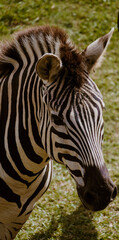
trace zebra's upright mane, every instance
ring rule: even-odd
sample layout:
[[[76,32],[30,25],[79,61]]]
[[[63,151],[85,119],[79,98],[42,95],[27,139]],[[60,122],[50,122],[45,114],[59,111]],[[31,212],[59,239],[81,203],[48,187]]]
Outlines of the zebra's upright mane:
[[[7,75],[11,73],[14,67],[13,65],[13,61],[11,61],[11,59],[17,61],[19,64],[21,58],[20,53],[17,48],[18,44],[22,50],[28,52],[25,42],[27,39],[27,41],[31,47],[33,52],[35,53],[35,48],[36,40],[39,47],[40,51],[42,55],[47,52],[50,52],[59,56],[61,59],[64,67],[66,67],[68,71],[68,77],[74,81],[77,85],[79,87],[81,86],[84,80],[84,76],[85,66],[84,62],[83,57],[77,49],[72,43],[65,32],[57,27],[42,26],[40,27],[36,27],[25,30],[22,31],[15,34],[13,40],[7,42],[3,44],[2,42],[0,45],[0,77]],[[43,49],[45,44],[45,53]],[[40,54],[39,57],[41,57]]]

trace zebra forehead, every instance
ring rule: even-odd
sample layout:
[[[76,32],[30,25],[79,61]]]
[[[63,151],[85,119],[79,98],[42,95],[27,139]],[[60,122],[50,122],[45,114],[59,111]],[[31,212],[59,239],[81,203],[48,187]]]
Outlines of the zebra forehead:
[[[105,103],[104,103],[102,95],[100,91],[96,91],[98,90],[93,88],[94,87],[89,88],[91,89],[85,88],[85,86],[81,86],[83,87],[80,89],[75,89],[74,94],[74,102],[73,106],[76,107],[78,106],[79,108],[80,103],[82,106],[83,102],[85,106],[85,100],[88,105],[88,103],[95,107],[96,105],[94,104],[97,104],[100,108],[101,106],[102,111],[105,107]],[[73,107],[71,113],[73,114]]]
[[[17,50],[17,45],[19,44],[22,50],[28,54],[32,48],[33,52],[35,52],[36,48],[36,42],[38,43],[37,46],[39,46],[39,52],[38,54],[38,50],[36,54],[40,58],[44,53],[49,52],[57,55],[61,58],[63,65],[67,70],[67,74],[71,80],[72,78],[79,88],[81,86],[85,80],[84,74],[85,70],[84,57],[83,57],[75,46],[68,37],[64,30],[60,29],[56,27],[43,26],[41,27],[36,27],[21,31],[15,34],[13,40],[4,44],[0,44],[0,50],[1,54],[0,59],[0,75],[4,74],[6,70],[6,67],[10,69],[10,63],[12,66],[12,64],[9,59],[11,58],[14,59],[19,62],[21,57],[19,52]],[[30,50],[28,49],[26,45],[26,41],[30,47],[31,46]]]

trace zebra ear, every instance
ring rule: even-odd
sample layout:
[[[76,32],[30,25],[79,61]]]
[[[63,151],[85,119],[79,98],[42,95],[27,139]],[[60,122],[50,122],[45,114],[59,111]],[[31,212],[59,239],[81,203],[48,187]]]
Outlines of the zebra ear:
[[[107,34],[99,38],[88,46],[82,53],[82,56],[83,54],[85,61],[84,59],[87,69],[88,73],[89,72],[96,66],[100,66],[103,59],[103,56],[107,47],[109,43],[114,30],[114,28],[112,28],[110,32]]]
[[[59,72],[62,66],[62,61],[61,63],[60,57],[59,59],[56,55],[49,53],[44,54],[40,59],[39,59],[37,63],[36,68],[37,73],[41,79],[47,82],[48,80],[48,82],[52,82],[56,76]]]

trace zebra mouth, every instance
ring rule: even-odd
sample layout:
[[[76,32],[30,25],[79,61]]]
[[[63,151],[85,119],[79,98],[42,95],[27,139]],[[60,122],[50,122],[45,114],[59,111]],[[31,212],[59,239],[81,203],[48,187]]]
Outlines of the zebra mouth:
[[[95,211],[92,206],[86,203],[83,198],[81,194],[80,193],[79,189],[77,188],[78,195],[80,199],[81,202],[85,208],[85,209],[93,211]]]
[[[102,206],[98,204],[92,205],[87,204],[84,200],[81,199],[81,196],[80,199],[82,203],[85,208],[86,209],[90,211],[93,211],[94,212],[103,210],[108,206],[109,202],[104,205],[102,205]]]
[[[83,188],[79,187],[77,187],[77,189],[78,195],[83,205],[87,210],[94,211],[94,212],[104,210],[109,204],[111,202],[109,198],[107,198],[104,200],[103,200],[100,198],[95,197],[94,195],[88,192],[86,193]]]

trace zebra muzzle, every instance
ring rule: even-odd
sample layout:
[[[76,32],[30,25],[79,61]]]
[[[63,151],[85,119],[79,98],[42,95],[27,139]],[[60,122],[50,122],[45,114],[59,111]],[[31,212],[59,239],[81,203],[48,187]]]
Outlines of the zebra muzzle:
[[[84,178],[84,183],[85,183],[84,187],[81,187],[77,185],[77,190],[79,197],[83,204],[85,208],[86,208],[93,211],[99,211],[105,209],[108,205],[108,204],[114,200],[117,194],[117,188],[111,179],[110,179],[108,171],[105,165],[104,165],[102,169],[101,169],[94,167],[88,167],[86,170],[86,172]]]

